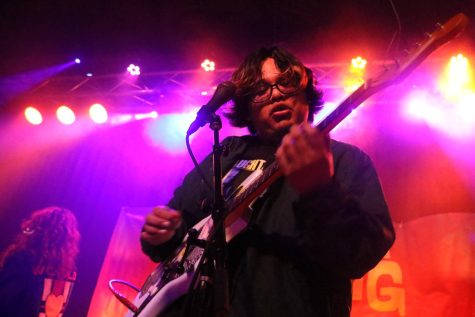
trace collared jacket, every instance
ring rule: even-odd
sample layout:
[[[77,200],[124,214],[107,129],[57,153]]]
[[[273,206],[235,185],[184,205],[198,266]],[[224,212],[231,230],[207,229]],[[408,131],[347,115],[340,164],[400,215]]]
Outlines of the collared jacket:
[[[355,146],[333,140],[331,144],[334,160],[335,173],[333,181],[328,187],[303,195],[298,194],[283,177],[274,182],[254,205],[249,225],[228,244],[229,289],[230,315],[242,317],[261,316],[304,317],[349,317],[351,307],[351,280],[362,276],[379,262],[389,249],[395,238],[394,230],[377,174],[369,157]],[[202,207],[206,201],[211,201],[213,196],[194,169],[185,178],[182,185],[178,187],[168,205],[183,213],[184,225],[168,243],[155,247],[142,241],[143,251],[156,261],[164,260],[180,243],[187,229],[207,215]],[[223,142],[226,154],[222,158],[223,174],[231,169],[236,161],[244,159],[250,160],[257,159],[272,160],[275,148],[261,144],[256,136],[228,137]],[[212,159],[209,155],[200,165],[211,183]],[[182,301],[169,309],[165,316],[178,316],[179,306],[184,305]]]

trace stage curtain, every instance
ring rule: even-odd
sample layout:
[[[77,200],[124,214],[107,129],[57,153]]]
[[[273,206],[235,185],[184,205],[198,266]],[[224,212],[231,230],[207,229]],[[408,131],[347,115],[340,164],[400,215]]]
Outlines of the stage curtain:
[[[378,265],[361,279],[353,280],[353,306],[352,317],[398,317],[402,316],[417,317],[475,317],[475,213],[447,213],[425,216],[395,225],[397,237],[395,244]],[[126,309],[108,290],[107,284],[110,279],[121,279],[129,281],[136,285],[141,285],[149,273],[157,266],[141,253],[138,241],[144,214],[151,208],[139,209],[123,208],[111,240],[89,310],[88,317],[115,317],[125,315]],[[134,298],[134,292],[127,292],[121,289],[130,298]]]

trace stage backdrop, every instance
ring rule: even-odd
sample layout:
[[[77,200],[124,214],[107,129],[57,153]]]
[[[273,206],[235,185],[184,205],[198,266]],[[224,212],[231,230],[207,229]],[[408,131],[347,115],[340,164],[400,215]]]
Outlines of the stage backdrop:
[[[413,317],[475,317],[475,214],[454,212],[422,216],[402,223],[395,223],[397,238],[395,244],[380,263],[362,278],[353,281],[353,317],[369,317],[373,316],[396,317],[404,316]],[[111,239],[89,310],[88,317],[115,317],[125,315],[126,309],[112,294],[108,288],[108,282],[112,279],[123,279],[140,287],[147,276],[157,265],[140,253],[139,238],[143,217],[152,208],[123,208],[120,215]],[[134,291],[119,285],[118,289],[125,295],[132,299],[135,295]]]

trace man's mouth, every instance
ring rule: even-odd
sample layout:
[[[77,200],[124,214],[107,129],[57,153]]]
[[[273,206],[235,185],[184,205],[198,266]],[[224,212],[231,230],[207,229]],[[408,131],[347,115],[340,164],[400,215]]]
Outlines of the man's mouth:
[[[271,116],[274,120],[279,121],[291,118],[292,110],[291,108],[285,105],[279,105],[275,107],[274,107],[271,112]]]

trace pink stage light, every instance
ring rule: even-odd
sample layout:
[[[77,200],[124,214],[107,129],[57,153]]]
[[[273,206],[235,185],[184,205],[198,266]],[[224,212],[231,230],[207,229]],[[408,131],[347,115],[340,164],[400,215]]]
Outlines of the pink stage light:
[[[208,59],[205,59],[201,64],[201,67],[207,72],[216,70],[215,69],[215,62]]]
[[[92,121],[99,124],[102,124],[108,121],[108,113],[106,109],[102,104],[97,103],[92,105],[91,105],[89,109],[89,115]]]
[[[26,108],[24,112],[24,115],[26,119],[30,124],[37,125],[41,124],[43,122],[43,118],[41,112],[35,108],[31,106],[30,106]]]
[[[436,96],[426,91],[415,91],[409,95],[402,107],[402,114],[408,120],[418,122],[422,122],[439,131],[451,137],[460,139],[467,138],[473,138],[475,131],[475,92],[456,101],[449,101],[438,95]]]
[[[446,98],[453,100],[457,100],[464,97],[464,95],[469,94],[475,90],[474,81],[469,61],[463,54],[459,54],[452,56],[445,69],[444,73],[439,80],[439,88]]]
[[[66,125],[70,125],[74,123],[76,119],[76,117],[73,110],[66,106],[67,105],[62,105],[56,110],[56,114],[57,118],[61,123]]]

